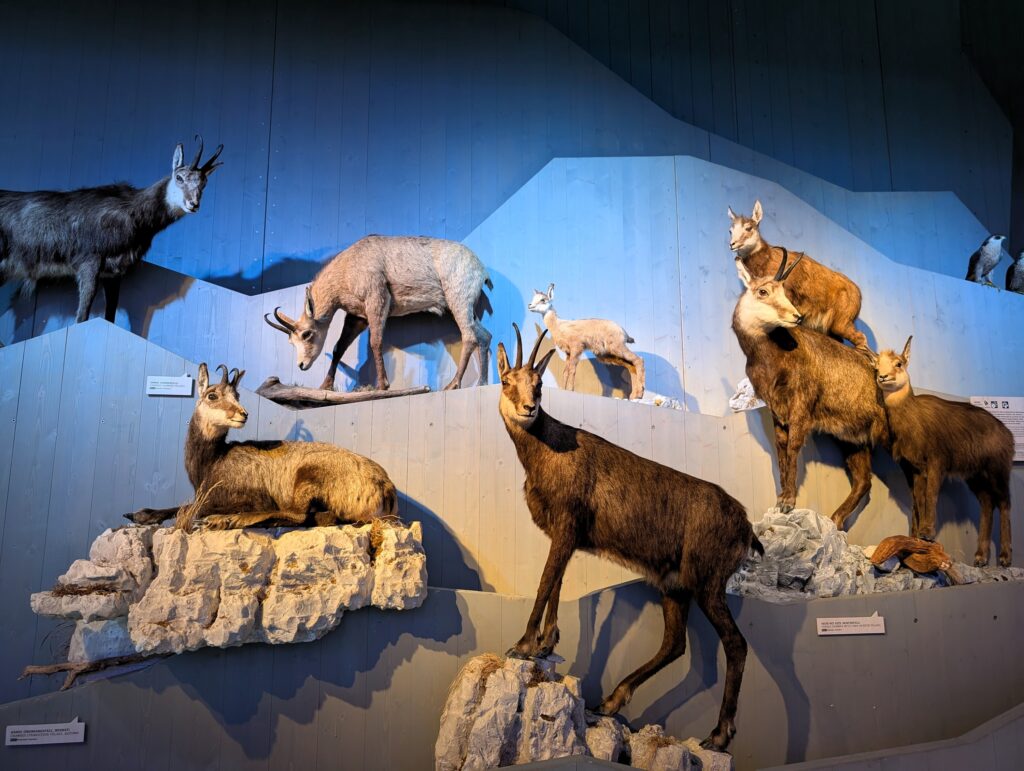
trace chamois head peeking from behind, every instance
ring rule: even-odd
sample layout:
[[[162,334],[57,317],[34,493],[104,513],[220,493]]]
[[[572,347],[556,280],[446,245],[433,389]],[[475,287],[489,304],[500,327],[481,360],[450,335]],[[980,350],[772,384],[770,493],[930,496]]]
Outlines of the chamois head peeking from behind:
[[[533,297],[528,306],[529,310],[543,315],[552,307],[553,301],[553,297],[554,283],[550,283],[545,293],[535,289]]]
[[[223,370],[223,375],[219,383],[211,385],[207,365],[203,362],[199,367],[197,382],[198,388],[198,397],[193,417],[199,429],[207,436],[223,435],[231,428],[243,428],[249,415],[239,402],[237,386],[246,371],[236,369],[228,370],[225,365],[218,365],[218,369]]]
[[[774,277],[753,278],[741,260],[737,259],[736,264],[738,275],[746,288],[737,305],[736,313],[743,326],[748,329],[756,328],[765,331],[778,327],[793,327],[799,324],[803,317],[788,298],[783,285],[786,279],[802,258],[802,253],[787,268],[788,252],[784,251],[782,261]]]
[[[295,347],[297,354],[297,363],[300,370],[305,371],[311,367],[323,349],[331,321],[331,315],[317,319],[312,296],[311,287],[306,287],[306,298],[302,314],[296,321],[280,312],[280,307],[275,308],[274,313],[277,324],[269,318],[269,314],[265,314],[265,321],[271,327],[288,335],[289,342]]]
[[[539,415],[542,390],[542,377],[547,366],[556,349],[552,348],[539,362],[535,364],[536,357],[541,343],[547,333],[546,328],[536,340],[526,365],[522,365],[522,342],[519,327],[513,322],[517,342],[514,367],[510,365],[503,343],[498,344],[498,360],[497,364],[502,387],[499,410],[508,427],[516,426],[524,430],[528,429]]]
[[[730,229],[730,249],[738,254],[746,254],[756,249],[762,241],[759,231],[759,224],[763,216],[763,210],[760,201],[756,199],[751,217],[737,214],[728,206],[728,214],[732,222]]]
[[[199,147],[191,163],[186,166],[183,159],[183,145],[179,143],[175,149],[172,161],[172,171],[166,194],[167,203],[187,213],[195,213],[199,208],[202,195],[209,175],[218,167],[224,164],[216,162],[223,149],[223,144],[219,145],[212,156],[200,166],[200,162],[203,151],[203,141],[201,135],[196,134]]]
[[[870,354],[871,361],[876,371],[876,381],[883,392],[890,393],[901,391],[910,383],[908,368],[912,337],[909,336],[901,353],[897,354],[893,349],[887,349],[878,354]]]

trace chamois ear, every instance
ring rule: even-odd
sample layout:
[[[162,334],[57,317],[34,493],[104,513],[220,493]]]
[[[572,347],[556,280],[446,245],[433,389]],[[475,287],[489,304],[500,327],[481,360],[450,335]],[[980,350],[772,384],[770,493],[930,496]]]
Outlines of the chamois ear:
[[[175,148],[172,160],[172,172],[175,171],[183,165],[183,146],[180,142]]]
[[[735,262],[738,276],[743,283],[745,287],[749,289],[752,281],[752,277],[742,260],[736,257]]]
[[[199,391],[201,392],[207,389],[209,385],[209,376],[207,364],[204,362],[199,365],[198,372],[197,383]]]
[[[499,342],[497,348],[497,364],[499,376],[504,377],[511,369],[505,348],[503,344]]]
[[[901,355],[905,362],[909,362],[910,353],[911,347],[912,335],[908,337],[906,342]]]
[[[557,349],[553,347],[541,360],[534,368],[534,370],[539,376],[543,376],[544,373],[552,357],[555,353]]]
[[[759,224],[762,219],[763,215],[763,211],[761,203],[759,200],[756,200],[754,206],[751,219],[753,220],[755,224]]]
[[[311,286],[307,286],[306,290],[305,311],[308,318],[312,320],[315,319],[314,310],[314,306],[311,291]]]
[[[865,356],[873,367],[877,367],[878,361],[879,359],[878,354],[869,348],[863,351]]]
[[[728,216],[729,216],[731,221],[735,221],[737,218],[737,216],[731,208],[731,206],[729,206],[728,208],[727,206]]]
[[[546,294],[549,300],[554,298],[553,297],[553,292],[555,285],[554,283],[550,283],[547,290]]]

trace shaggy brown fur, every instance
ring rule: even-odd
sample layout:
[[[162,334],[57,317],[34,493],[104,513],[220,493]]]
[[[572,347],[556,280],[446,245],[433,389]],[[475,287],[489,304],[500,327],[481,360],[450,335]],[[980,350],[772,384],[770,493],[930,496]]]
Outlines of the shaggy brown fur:
[[[787,285],[787,296],[803,316],[803,325],[841,340],[845,339],[866,353],[868,349],[865,335],[854,326],[861,309],[862,298],[860,288],[844,274],[826,267],[812,258],[800,252],[789,252],[790,264],[797,264]],[[763,214],[760,202],[756,200],[752,217],[737,215],[729,208],[728,212],[732,221],[730,245],[754,279],[768,277],[776,273],[787,250],[770,244],[760,235],[759,226]]]
[[[562,577],[572,554],[579,549],[603,556],[638,572],[663,593],[664,642],[653,659],[623,680],[597,710],[608,715],[619,711],[630,699],[635,688],[685,651],[686,617],[692,596],[722,638],[727,658],[727,679],[718,725],[705,743],[722,751],[735,733],[734,720],[747,647],[725,601],[725,583],[752,547],[763,553],[741,504],[719,487],[636,455],[593,434],[557,421],[540,408],[541,378],[554,350],[533,366],[544,332],[539,338],[526,365],[522,365],[521,339],[518,343],[515,367],[510,366],[503,344],[498,346],[498,366],[503,386],[499,409],[525,471],[524,490],[533,521],[551,538],[551,546],[526,631],[509,655],[538,656],[550,654],[558,640],[557,611]]]
[[[239,371],[229,381],[226,367],[221,383],[210,386],[206,365],[201,363],[198,381],[199,394],[186,441],[184,466],[197,493],[195,504],[203,510],[192,515],[201,517],[207,526],[220,529],[265,525],[323,525],[370,522],[378,518],[397,516],[397,492],[386,471],[374,461],[331,444],[276,441],[226,442],[228,429],[244,427],[248,414],[238,401],[237,385],[244,373]],[[142,509],[125,517],[139,524],[153,524],[178,513],[179,507],[164,509]]]
[[[784,262],[774,277],[754,279],[738,261],[740,276],[747,288],[735,307],[732,326],[747,360],[746,371],[757,395],[766,402],[773,416],[781,489],[777,504],[785,512],[795,507],[798,455],[811,431],[828,434],[838,439],[853,481],[851,492],[831,516],[839,528],[871,487],[871,446],[886,441],[887,431],[885,412],[874,384],[874,372],[865,356],[819,332],[797,326],[803,318],[789,300]]]
[[[967,403],[947,400],[935,396],[914,394],[908,371],[911,337],[900,355],[887,349],[874,358],[878,384],[882,391],[891,431],[893,456],[903,467],[913,492],[912,536],[934,541],[937,502],[942,481],[949,475],[963,478],[980,503],[980,519],[975,565],[982,566],[988,563],[994,507],[1000,510],[1000,543],[999,564],[1005,567],[1012,563],[1010,511],[1010,479],[1014,450],[1013,435],[1005,425],[985,410]]]

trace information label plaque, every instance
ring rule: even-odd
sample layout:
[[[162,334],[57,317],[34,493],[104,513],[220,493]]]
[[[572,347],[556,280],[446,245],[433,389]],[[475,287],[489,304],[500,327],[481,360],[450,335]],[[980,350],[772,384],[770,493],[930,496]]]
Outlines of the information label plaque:
[[[989,411],[1009,428],[1014,438],[1014,462],[1024,462],[1024,397],[1013,397],[973,396],[969,399],[971,404]]]
[[[875,634],[885,634],[885,626],[884,617],[879,616],[877,612],[868,617],[834,617],[816,618],[818,636],[858,635]]]
[[[6,727],[6,746],[20,746],[77,743],[82,743],[85,739],[85,723],[80,722],[77,716],[67,723],[40,724],[30,725],[10,725]]]

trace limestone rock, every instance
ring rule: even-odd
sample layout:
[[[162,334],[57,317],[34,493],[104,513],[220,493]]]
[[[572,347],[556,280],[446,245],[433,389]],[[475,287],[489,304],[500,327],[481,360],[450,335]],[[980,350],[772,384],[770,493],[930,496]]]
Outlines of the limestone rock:
[[[116,565],[104,564],[98,564],[89,560],[78,559],[74,561],[66,573],[60,576],[57,581],[59,585],[72,586],[84,589],[96,587],[121,591],[130,591],[135,589],[137,584],[134,578],[124,569]]]
[[[579,680],[568,676],[562,682],[541,682],[526,688],[522,706],[520,735],[516,763],[521,764],[541,761],[559,757],[588,754],[584,740],[585,726]]]
[[[125,617],[92,622],[81,621],[77,623],[71,638],[68,656],[68,662],[80,663],[131,655],[137,653],[129,634]]]
[[[376,549],[373,570],[372,604],[377,608],[405,610],[419,607],[425,598],[427,590],[426,556],[422,546],[422,529],[420,523],[414,522],[407,528],[381,528],[380,541]]]
[[[153,575],[152,547],[153,537],[158,528],[154,526],[139,527],[133,526],[120,528],[116,530],[109,529],[96,538],[90,549],[90,561],[97,565],[120,566],[135,582],[135,600],[144,593]]]
[[[127,593],[117,591],[100,591],[81,594],[59,594],[48,590],[48,592],[33,593],[30,598],[30,604],[34,613],[45,616],[86,621],[91,622],[117,618],[127,615],[129,604]]]
[[[620,756],[629,736],[629,730],[612,717],[595,715],[588,713],[587,726],[584,740],[590,756],[607,761],[618,762]]]
[[[696,766],[692,762],[690,753],[685,744],[676,738],[666,736],[661,726],[649,725],[630,735],[631,766],[649,771],[690,771]]]
[[[698,739],[691,737],[682,743],[690,751],[691,758],[698,759],[700,771],[732,771],[733,765],[733,759],[730,754],[702,748]]]
[[[502,666],[500,657],[483,655],[471,659],[458,674],[450,689],[441,717],[441,725],[435,748],[435,766],[438,771],[457,771],[463,767],[469,735],[476,717],[476,712],[484,692],[485,683],[491,672]]]
[[[751,383],[749,378],[745,377],[738,382],[736,393],[729,400],[729,406],[735,412],[759,409],[765,406],[765,402],[757,396]]]

